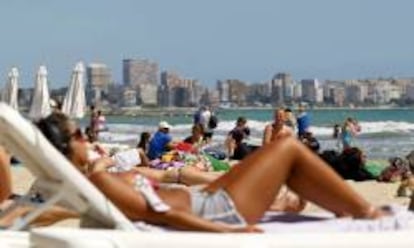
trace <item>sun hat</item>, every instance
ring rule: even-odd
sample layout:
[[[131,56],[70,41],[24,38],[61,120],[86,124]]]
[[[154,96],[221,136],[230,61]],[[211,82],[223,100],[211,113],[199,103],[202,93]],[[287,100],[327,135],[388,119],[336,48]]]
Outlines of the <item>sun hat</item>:
[[[171,129],[172,127],[169,123],[165,121],[161,121],[159,124],[159,128],[164,129]]]

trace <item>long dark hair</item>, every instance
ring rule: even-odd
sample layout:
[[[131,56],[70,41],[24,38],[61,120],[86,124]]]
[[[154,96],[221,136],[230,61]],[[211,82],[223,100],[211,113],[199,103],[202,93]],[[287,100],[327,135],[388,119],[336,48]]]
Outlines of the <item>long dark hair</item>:
[[[145,151],[147,151],[148,145],[151,135],[149,132],[142,132],[140,138],[138,145],[137,143],[137,148],[140,148],[144,150]]]
[[[59,112],[54,112],[47,117],[41,119],[37,122],[35,124],[52,145],[56,148],[67,157],[70,153],[69,142],[71,138],[70,131],[68,130],[68,126],[69,118],[65,115]]]

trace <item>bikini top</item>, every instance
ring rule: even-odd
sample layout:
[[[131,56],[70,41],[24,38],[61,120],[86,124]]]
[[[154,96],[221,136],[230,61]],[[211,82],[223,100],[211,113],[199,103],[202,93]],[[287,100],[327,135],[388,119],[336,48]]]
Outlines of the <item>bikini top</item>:
[[[156,187],[155,185],[154,187],[154,182],[152,181],[140,174],[136,174],[135,179],[134,185],[134,189],[140,192],[144,197],[146,201],[152,209],[156,212],[166,212],[168,211],[172,208],[164,202],[157,194],[155,191]]]

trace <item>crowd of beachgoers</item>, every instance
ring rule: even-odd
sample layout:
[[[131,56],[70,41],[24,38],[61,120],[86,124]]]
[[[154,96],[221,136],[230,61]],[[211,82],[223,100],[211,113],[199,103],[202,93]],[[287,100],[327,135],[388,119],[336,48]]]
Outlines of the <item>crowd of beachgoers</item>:
[[[222,147],[213,146],[214,132],[219,120],[206,105],[194,112],[193,125],[185,139],[177,140],[169,134],[173,127],[166,121],[159,122],[156,133],[142,132],[136,146],[125,149],[109,149],[98,141],[100,134],[107,130],[105,116],[97,108],[91,107],[89,125],[82,131],[77,123],[66,116],[56,106],[52,114],[35,122],[38,128],[54,147],[58,150],[130,219],[185,230],[228,232],[261,232],[256,226],[266,211],[301,212],[310,201],[339,216],[349,216],[354,218],[373,219],[391,215],[387,210],[373,205],[358,194],[344,179],[349,179],[357,181],[374,180],[389,182],[401,181],[399,194],[408,196],[413,187],[412,168],[414,157],[394,158],[387,167],[379,169],[368,162],[362,148],[353,146],[360,129],[357,120],[350,117],[333,127],[332,138],[337,140],[337,146],[321,152],[319,143],[310,130],[311,118],[302,105],[296,114],[288,108],[275,109],[272,121],[263,128],[262,145],[248,143],[250,132],[247,119],[241,116],[235,120],[235,127],[230,130]],[[1,208],[5,208],[20,196],[12,193],[10,165],[13,156],[0,146],[0,196]],[[48,225],[67,218],[76,218],[78,214],[68,209],[56,205],[33,221],[33,226]],[[28,213],[34,208],[28,206],[15,209],[0,220],[0,225],[8,226],[18,217]],[[40,192],[33,197],[33,201],[43,202]]]

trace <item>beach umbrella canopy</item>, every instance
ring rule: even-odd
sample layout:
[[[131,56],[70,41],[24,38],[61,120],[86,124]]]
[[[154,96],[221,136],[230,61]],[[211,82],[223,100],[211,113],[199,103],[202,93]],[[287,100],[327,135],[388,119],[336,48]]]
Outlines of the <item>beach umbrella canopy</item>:
[[[18,110],[18,81],[19,73],[17,68],[13,67],[8,74],[8,77],[7,82],[3,90],[2,101],[6,102],[8,104],[13,108],[17,110]]]
[[[51,113],[50,100],[49,92],[48,88],[47,79],[47,70],[45,66],[40,66],[37,73],[35,81],[35,86],[32,99],[32,102],[29,113],[29,117],[34,120],[38,120],[39,119],[47,116]]]
[[[84,74],[85,70],[82,62],[78,62],[75,66],[72,73],[69,87],[63,102],[62,108],[62,112],[69,116],[73,118],[80,118],[84,117],[86,108],[85,88],[84,85]]]

